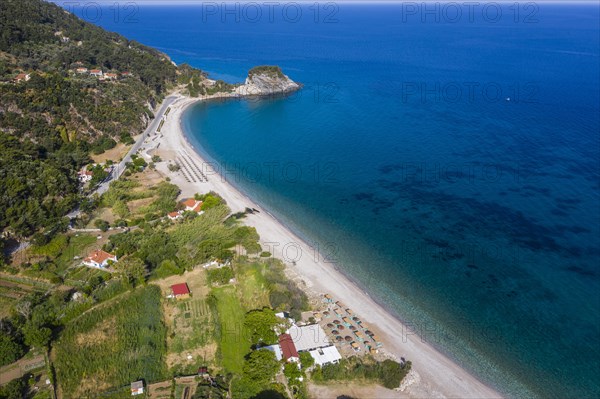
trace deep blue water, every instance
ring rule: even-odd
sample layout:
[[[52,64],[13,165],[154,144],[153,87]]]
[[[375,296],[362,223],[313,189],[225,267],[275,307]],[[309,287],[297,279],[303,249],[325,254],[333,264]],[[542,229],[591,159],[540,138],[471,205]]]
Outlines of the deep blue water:
[[[454,24],[452,10],[441,10],[438,17],[398,6],[319,5],[319,14],[306,6],[299,18],[293,9],[276,8],[271,20],[265,7],[257,23],[252,9],[235,9],[226,15],[219,2],[203,7],[139,7],[129,24],[124,10],[117,16],[107,8],[96,23],[166,52],[177,63],[185,62],[209,72],[215,78],[239,83],[254,64],[277,64],[293,79],[304,83],[303,91],[284,98],[219,101],[197,105],[184,118],[191,142],[220,164],[225,175],[294,229],[420,334],[486,381],[511,397],[600,397],[600,295],[600,118],[600,35],[598,6],[538,5],[536,10],[521,4],[518,15],[509,3],[501,6],[502,18],[496,21],[492,10],[485,19],[477,9],[471,22],[466,13]]]

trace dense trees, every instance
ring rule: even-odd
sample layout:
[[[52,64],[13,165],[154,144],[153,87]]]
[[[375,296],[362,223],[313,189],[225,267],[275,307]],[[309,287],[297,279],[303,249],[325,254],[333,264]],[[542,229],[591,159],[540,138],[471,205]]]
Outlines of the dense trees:
[[[0,322],[0,366],[12,363],[20,358],[24,353],[24,349],[19,332],[12,324],[9,320],[2,319]]]
[[[272,344],[277,343],[277,336],[274,329],[280,322],[271,309],[266,308],[261,310],[255,310],[247,313],[244,322],[245,326],[250,334],[251,341],[255,343]]]
[[[22,399],[24,398],[28,388],[26,382],[23,377],[19,379],[16,379],[3,386],[0,387],[0,399]]]
[[[382,362],[377,362],[372,357],[368,356],[363,358],[355,357],[343,359],[337,364],[329,364],[322,367],[317,366],[310,376],[316,381],[344,381],[362,379],[382,384],[385,388],[392,389],[397,388],[400,384],[403,378],[407,375],[411,368],[411,362],[400,363],[387,359]]]
[[[115,146],[117,139],[131,144],[131,134],[141,131],[152,114],[146,104],[156,104],[164,95],[166,88],[176,83],[177,69],[164,54],[83,21],[50,2],[39,0],[0,1],[0,52],[5,54],[0,63],[0,207],[0,233],[5,231],[17,237],[26,237],[43,228],[54,225],[59,218],[74,208],[78,201],[78,186],[76,171],[89,162],[89,152],[99,153]],[[117,81],[102,82],[93,77],[73,73],[74,68],[81,66],[131,73],[131,77]],[[12,83],[12,78],[21,71],[30,74],[30,81]],[[188,73],[195,75],[202,74],[187,67]],[[97,182],[106,176],[94,173]]]
[[[147,272],[145,264],[142,260],[136,257],[127,257],[116,262],[113,266],[117,272],[119,272],[123,278],[133,286],[136,286],[145,282],[145,277]]]
[[[265,75],[274,77],[283,78],[284,76],[283,72],[281,71],[280,67],[276,66],[262,65],[264,66],[259,66],[253,67],[249,72],[248,74],[250,78],[251,77],[255,75]]]
[[[39,227],[51,227],[77,203],[77,181],[75,175],[75,171],[88,157],[77,150],[75,146],[72,153],[66,147],[51,154],[46,149],[27,140],[21,142],[15,137],[0,132],[0,198],[0,230],[8,228],[15,236],[28,236],[34,233]]]
[[[248,355],[245,363],[243,369],[244,374],[251,379],[258,382],[267,382],[273,378],[280,368],[280,365],[275,356],[274,352],[266,349],[254,350]]]
[[[111,70],[128,71],[139,78],[148,87],[158,93],[163,92],[169,80],[175,80],[176,68],[164,54],[123,37],[115,33],[109,33],[94,25],[83,21],[71,14],[65,13],[63,9],[55,5],[39,0],[22,0],[18,2],[0,2],[0,24],[3,28],[0,34],[0,50],[11,53],[21,58],[22,66],[28,66],[32,69],[42,67],[51,70],[61,70],[78,61]],[[68,42],[63,41],[60,35],[54,34],[62,31],[62,36],[70,38]]]
[[[281,261],[277,259],[270,259],[265,262],[270,266],[265,273],[265,277],[268,283],[270,304],[274,309],[289,312],[292,318],[299,320],[301,317],[301,311],[309,309],[308,299],[305,293],[292,281],[287,278],[284,273],[285,267]]]
[[[23,331],[25,339],[25,342],[28,346],[33,347],[40,349],[45,349],[50,341],[52,335],[52,331],[50,328],[42,326],[33,321],[25,324]]]
[[[269,384],[281,367],[275,356],[274,352],[265,349],[261,349],[250,352],[246,357],[243,368],[243,377],[233,381],[231,389],[234,398],[238,398],[242,399],[254,397],[261,392],[264,388],[269,386]]]

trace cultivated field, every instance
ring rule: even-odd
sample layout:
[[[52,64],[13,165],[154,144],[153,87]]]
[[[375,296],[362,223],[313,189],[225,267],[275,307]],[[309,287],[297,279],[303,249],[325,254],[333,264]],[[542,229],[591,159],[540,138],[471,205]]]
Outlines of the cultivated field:
[[[23,297],[31,293],[36,292],[42,293],[47,291],[52,285],[33,279],[20,276],[16,276],[0,273],[0,318],[8,316],[11,308],[14,303]]]
[[[160,303],[161,293],[157,286],[148,286],[119,296],[90,310],[68,324],[55,346],[55,363],[58,383],[65,398],[90,396],[98,392],[123,387],[136,380],[143,379],[148,382],[164,380],[167,375],[164,360],[166,349],[166,329],[163,323]]]

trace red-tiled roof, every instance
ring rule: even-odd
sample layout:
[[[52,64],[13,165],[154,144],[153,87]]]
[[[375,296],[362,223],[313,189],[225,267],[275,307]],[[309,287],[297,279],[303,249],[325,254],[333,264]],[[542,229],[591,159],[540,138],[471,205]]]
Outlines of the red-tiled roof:
[[[189,287],[188,289],[187,283],[179,283],[181,284],[176,284],[171,286],[172,291],[175,296],[190,294]]]
[[[173,218],[179,216],[179,213],[175,211],[173,212],[168,213],[168,216]]]
[[[279,337],[279,343],[282,351],[283,359],[287,360],[293,357],[299,357],[298,353],[293,341],[292,337],[288,334],[281,334]]]
[[[200,213],[201,209],[203,203],[202,201],[198,201],[198,203],[193,210],[193,211],[198,213],[199,211]]]
[[[180,203],[184,205],[184,206],[192,208],[195,207],[195,206],[197,202],[195,199],[191,198],[190,198],[183,201]]]
[[[84,260],[87,261],[93,261],[99,264],[101,264],[105,261],[109,259],[115,259],[115,255],[106,252],[102,250],[96,250],[89,254],[91,255]]]

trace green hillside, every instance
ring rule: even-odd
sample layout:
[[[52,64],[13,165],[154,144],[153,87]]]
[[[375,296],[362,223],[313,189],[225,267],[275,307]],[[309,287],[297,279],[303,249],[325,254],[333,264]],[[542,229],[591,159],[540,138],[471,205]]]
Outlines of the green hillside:
[[[149,109],[163,98],[167,90],[176,84],[178,70],[165,54],[83,21],[54,4],[39,0],[0,0],[0,233],[5,232],[17,237],[29,236],[41,228],[53,226],[76,202],[78,189],[76,171],[89,161],[89,152],[99,153],[114,146],[118,141],[131,142],[131,135],[141,132],[153,115]],[[103,76],[97,77],[90,74],[93,69],[102,70]]]

